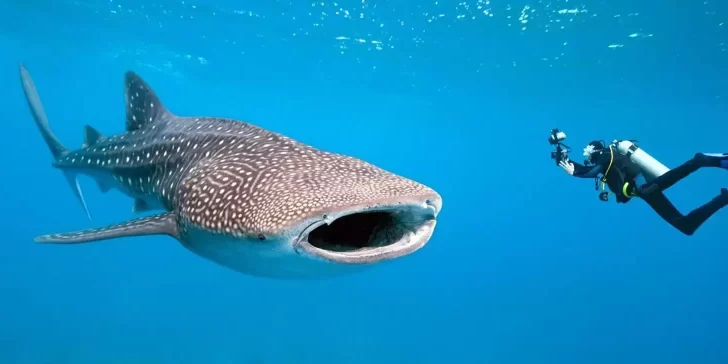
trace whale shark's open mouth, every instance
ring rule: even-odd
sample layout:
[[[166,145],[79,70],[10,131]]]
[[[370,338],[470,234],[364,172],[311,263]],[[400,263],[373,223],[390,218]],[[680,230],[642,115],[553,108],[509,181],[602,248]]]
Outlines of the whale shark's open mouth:
[[[421,204],[396,204],[344,212],[333,219],[321,220],[307,227],[298,238],[297,247],[312,255],[338,263],[363,264],[392,259],[411,253],[425,245],[432,235],[436,222],[436,217],[440,206],[428,201]]]

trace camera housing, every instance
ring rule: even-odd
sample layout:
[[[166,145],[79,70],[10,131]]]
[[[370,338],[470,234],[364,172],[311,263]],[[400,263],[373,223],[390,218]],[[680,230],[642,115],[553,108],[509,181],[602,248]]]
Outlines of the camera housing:
[[[556,163],[556,165],[563,161],[567,161],[570,148],[562,143],[566,138],[566,134],[558,129],[552,129],[549,136],[548,140],[550,144],[555,146],[555,149],[551,153],[551,157]]]
[[[552,129],[549,138],[549,142],[551,145],[555,145],[560,143],[564,140],[566,139],[566,134],[558,129]]]

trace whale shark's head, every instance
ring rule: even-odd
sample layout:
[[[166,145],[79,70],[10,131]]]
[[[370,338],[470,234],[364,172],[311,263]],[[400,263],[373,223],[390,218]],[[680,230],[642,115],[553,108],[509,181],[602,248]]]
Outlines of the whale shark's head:
[[[352,157],[320,151],[276,135],[266,135],[266,142],[254,147],[266,172],[253,171],[248,164],[224,159],[192,176],[182,184],[180,217],[188,223],[187,229],[193,234],[184,245],[199,254],[236,270],[259,276],[294,277],[327,275],[350,271],[410,254],[425,246],[432,236],[442,204],[441,196],[429,187]],[[198,236],[212,231],[216,238]]]

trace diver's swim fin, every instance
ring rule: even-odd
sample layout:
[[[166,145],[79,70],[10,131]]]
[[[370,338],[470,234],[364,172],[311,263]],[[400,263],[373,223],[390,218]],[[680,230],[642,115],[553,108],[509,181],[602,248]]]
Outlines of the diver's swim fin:
[[[720,167],[721,168],[728,169],[728,153],[698,153],[702,157],[707,158],[707,164],[710,166]]]

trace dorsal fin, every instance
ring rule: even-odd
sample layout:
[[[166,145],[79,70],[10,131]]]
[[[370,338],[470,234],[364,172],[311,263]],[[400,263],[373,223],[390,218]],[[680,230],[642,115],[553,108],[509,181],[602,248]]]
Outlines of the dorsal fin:
[[[155,93],[141,77],[132,71],[128,71],[125,75],[125,90],[126,112],[126,131],[133,131],[141,128],[159,119],[169,113],[160,101]]]
[[[103,135],[94,128],[89,125],[85,125],[84,135],[84,142],[83,147],[87,147],[96,144],[99,140],[103,138]]]

